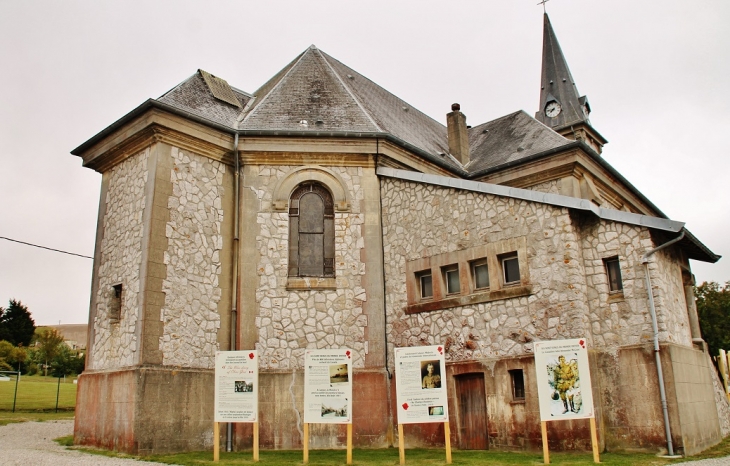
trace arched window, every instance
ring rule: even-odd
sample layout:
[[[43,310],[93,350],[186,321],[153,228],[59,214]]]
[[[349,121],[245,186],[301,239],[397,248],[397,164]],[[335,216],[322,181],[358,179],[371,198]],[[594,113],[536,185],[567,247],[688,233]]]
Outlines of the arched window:
[[[298,186],[291,195],[289,206],[289,257],[288,276],[293,277],[334,277],[334,208],[332,196],[326,188],[318,183],[312,182],[305,182]]]

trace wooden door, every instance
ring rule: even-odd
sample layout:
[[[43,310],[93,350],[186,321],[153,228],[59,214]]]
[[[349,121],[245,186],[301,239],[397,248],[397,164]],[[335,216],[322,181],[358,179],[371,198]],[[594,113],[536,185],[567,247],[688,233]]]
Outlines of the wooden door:
[[[487,435],[487,414],[485,388],[484,377],[482,373],[456,375],[456,386],[459,414],[459,449],[484,450],[488,448]]]

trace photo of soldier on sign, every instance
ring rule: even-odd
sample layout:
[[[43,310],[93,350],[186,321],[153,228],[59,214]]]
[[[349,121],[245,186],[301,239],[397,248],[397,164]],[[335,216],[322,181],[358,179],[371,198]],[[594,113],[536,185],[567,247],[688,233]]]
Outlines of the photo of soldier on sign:
[[[586,339],[574,339],[570,340],[543,341],[535,343],[535,361],[536,365],[541,421],[594,417],[589,366]]]

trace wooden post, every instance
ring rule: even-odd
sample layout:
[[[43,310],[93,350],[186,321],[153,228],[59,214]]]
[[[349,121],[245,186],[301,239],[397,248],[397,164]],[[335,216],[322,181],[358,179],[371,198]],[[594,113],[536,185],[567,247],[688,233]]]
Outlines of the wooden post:
[[[220,429],[219,424],[218,422],[214,422],[214,430],[213,434],[214,438],[214,459],[213,457],[214,462],[218,462],[219,460],[220,442]]]
[[[308,464],[309,456],[309,425],[308,423],[304,423],[304,429],[303,434],[304,432],[303,447],[303,462],[304,464]]]
[[[446,463],[448,464],[452,464],[451,444],[450,439],[450,426],[448,421],[444,423],[445,440],[446,456]]]
[[[347,463],[345,464],[351,465],[352,463],[352,424],[348,422],[347,427]]]
[[[544,464],[550,464],[549,453],[548,443],[547,430],[547,421],[541,421],[541,425],[542,439],[543,448]]]
[[[595,417],[591,417],[590,420],[591,437],[593,453],[594,463],[600,463],[599,453],[599,449],[597,437],[597,433]]]
[[[257,420],[253,426],[253,461],[258,462],[259,460],[259,424]]]
[[[404,437],[402,424],[398,424],[398,433],[399,451],[400,465],[405,465]]]

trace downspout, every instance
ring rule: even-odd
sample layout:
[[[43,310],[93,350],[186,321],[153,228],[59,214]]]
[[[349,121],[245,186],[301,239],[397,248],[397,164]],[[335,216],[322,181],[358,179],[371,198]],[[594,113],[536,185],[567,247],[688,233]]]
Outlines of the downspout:
[[[385,367],[388,379],[392,379],[392,375],[389,370],[388,363],[388,340],[387,321],[388,317],[387,310],[386,287],[385,280],[386,280],[385,257],[383,237],[382,210],[382,191],[380,179],[378,177],[379,199],[380,208],[381,244],[382,276],[383,280],[383,300],[384,324],[384,353]],[[376,137],[376,143],[375,166],[376,172],[379,165],[379,139]]]
[[[659,334],[656,314],[648,263],[649,257],[660,250],[665,248],[681,240],[685,234],[684,229],[679,236],[649,251],[642,256],[641,261],[644,266],[646,285],[652,322],[654,347],[661,401],[664,420],[668,454],[670,456],[674,456],[674,452],[671,434],[664,380],[660,357]]]
[[[232,305],[230,323],[230,340],[229,349],[233,351],[237,350],[237,330],[238,270],[239,234],[239,205],[240,201],[239,184],[239,174],[240,170],[238,149],[239,141],[239,135],[236,131],[234,134],[233,155],[234,161],[234,226],[233,249],[232,294]],[[227,434],[226,451],[231,453],[233,436],[232,423],[227,423]]]

